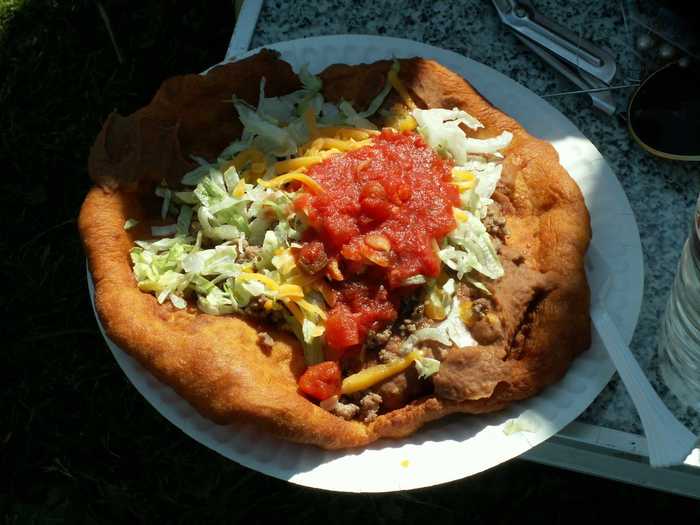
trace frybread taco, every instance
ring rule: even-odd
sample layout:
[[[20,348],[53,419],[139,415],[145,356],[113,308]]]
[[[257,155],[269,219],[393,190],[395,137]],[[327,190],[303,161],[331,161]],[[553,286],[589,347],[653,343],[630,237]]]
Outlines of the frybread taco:
[[[363,446],[380,438],[400,438],[449,413],[489,413],[533,395],[563,376],[573,359],[590,345],[589,292],[582,263],[591,235],[588,213],[579,188],[559,163],[554,147],[529,135],[518,123],[494,108],[461,77],[435,62],[418,58],[357,65],[332,65],[315,77],[303,68],[298,74],[274,52],[263,51],[247,59],[215,67],[204,75],[186,75],[166,80],[149,105],[127,117],[110,114],[89,155],[89,172],[95,184],[84,201],[78,222],[95,285],[95,306],[108,336],[207,417],[221,424],[249,421],[282,438],[332,449]]]

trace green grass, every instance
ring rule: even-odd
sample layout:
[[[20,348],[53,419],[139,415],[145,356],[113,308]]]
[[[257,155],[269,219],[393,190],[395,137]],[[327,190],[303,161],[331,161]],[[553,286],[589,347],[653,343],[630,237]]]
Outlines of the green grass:
[[[193,1],[103,1],[122,60],[121,64],[95,3],[87,0],[0,0],[0,202],[3,212],[0,270],[4,290],[0,310],[5,335],[0,352],[0,523],[247,522],[285,517],[294,522],[452,522],[571,521],[572,516],[588,519],[605,516],[606,505],[620,506],[642,523],[661,521],[673,509],[700,517],[697,502],[516,460],[471,478],[443,486],[401,494],[354,496],[301,488],[246,469],[201,446],[170,425],[131,386],[108,351],[96,327],[87,296],[84,259],[74,221],[90,183],[85,169],[88,150],[106,116],[115,108],[126,115],[147,102],[163,79],[175,74],[200,71],[223,57],[234,22],[232,2],[215,1],[198,8]]]

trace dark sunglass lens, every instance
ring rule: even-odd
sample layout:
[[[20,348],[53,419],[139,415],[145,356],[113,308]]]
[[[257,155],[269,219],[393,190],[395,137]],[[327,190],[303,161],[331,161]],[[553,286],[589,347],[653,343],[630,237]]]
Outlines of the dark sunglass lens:
[[[642,84],[631,100],[628,115],[630,129],[642,145],[653,150],[658,154],[681,158],[686,157],[700,157],[700,69],[694,64],[683,67],[677,64],[672,64],[652,74]]]

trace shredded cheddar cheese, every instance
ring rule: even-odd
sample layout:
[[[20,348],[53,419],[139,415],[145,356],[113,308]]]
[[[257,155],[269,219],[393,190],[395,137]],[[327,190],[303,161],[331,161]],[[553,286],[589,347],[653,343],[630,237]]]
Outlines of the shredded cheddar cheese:
[[[343,380],[341,390],[342,394],[350,394],[364,390],[407,369],[412,363],[422,357],[422,352],[414,350],[405,356],[386,364],[375,365],[360,371],[347,377]]]
[[[257,280],[261,282],[266,286],[271,289],[275,291],[279,291],[279,284],[269,277],[262,274],[256,273],[250,273],[244,272],[237,276],[237,280],[242,281]]]
[[[364,140],[379,134],[380,132],[376,130],[357,128],[327,127],[318,128],[319,135],[322,137],[334,138],[344,140],[352,139],[355,140]]]
[[[316,122],[316,118],[315,113],[313,108],[310,104],[303,115],[305,123],[309,131],[311,137],[314,138],[318,136],[318,130]]]
[[[275,165],[275,170],[278,175],[289,173],[314,165],[323,161],[324,157],[320,155],[309,155],[278,162]]]
[[[424,309],[425,315],[429,318],[433,320],[439,321],[444,320],[447,314],[444,307],[437,305],[430,301],[426,301],[424,305]]]
[[[241,179],[236,185],[233,190],[232,193],[233,196],[239,198],[243,197],[245,193],[245,180]]]
[[[222,170],[225,171],[233,167],[249,182],[254,182],[266,173],[267,167],[267,162],[264,154],[260,151],[254,148],[249,148],[240,152],[230,161],[223,166]]]
[[[276,293],[275,299],[281,300],[297,320],[302,324],[305,317],[302,310],[312,314],[323,320],[327,318],[326,312],[318,306],[309,302],[305,298],[303,288],[296,284],[280,284],[269,277],[262,274],[251,272],[243,272],[236,278],[240,281],[257,280]],[[268,310],[272,309],[274,302],[268,299],[263,305],[264,310]]]
[[[370,144],[372,140],[366,139],[357,141],[351,138],[349,139],[342,139],[327,137],[321,137],[310,142],[307,147],[302,149],[305,153],[336,150],[339,152],[353,151]]]
[[[259,180],[259,184],[265,187],[270,188],[278,187],[293,181],[298,181],[308,188],[314,193],[323,193],[323,188],[312,178],[302,173],[294,172],[279,176],[267,181],[263,180]]]
[[[301,300],[305,297],[302,289],[300,286],[293,284],[283,284],[279,286],[278,297],[288,297],[294,300]]]
[[[319,307],[317,305],[310,303],[304,299],[300,299],[295,301],[300,307],[308,312],[315,314],[322,319],[325,320],[327,317],[326,313]]]
[[[299,307],[294,302],[289,299],[282,299],[288,309],[292,314],[297,321],[301,324],[303,324],[304,316]]]
[[[466,170],[458,168],[454,168],[452,172],[453,181],[453,185],[456,186],[460,193],[469,190],[473,189],[476,185],[477,181],[476,177],[472,171]]]
[[[453,213],[455,220],[459,223],[466,221],[468,218],[468,214],[464,211],[461,209],[457,208],[453,208]]]
[[[452,171],[453,180],[460,181],[475,181],[477,176],[471,171],[459,168],[454,168]]]
[[[405,87],[398,77],[397,71],[391,69],[388,74],[388,79],[392,86],[399,94],[403,100],[404,104],[410,109],[414,109],[418,106],[414,103]]]
[[[468,300],[461,300],[459,306],[459,313],[460,317],[466,326],[469,327],[474,323],[474,320],[472,306],[472,301]]]
[[[476,185],[477,184],[473,181],[453,181],[453,185],[458,189],[460,193],[473,189]]]

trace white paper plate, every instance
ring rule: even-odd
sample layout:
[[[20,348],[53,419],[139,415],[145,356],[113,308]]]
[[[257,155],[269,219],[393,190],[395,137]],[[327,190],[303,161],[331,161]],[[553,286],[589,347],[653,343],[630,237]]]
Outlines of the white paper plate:
[[[594,332],[592,347],[575,361],[564,379],[535,398],[515,404],[504,412],[482,416],[453,416],[427,426],[411,437],[399,442],[383,441],[360,451],[331,452],[278,440],[248,425],[219,426],[201,416],[169,387],[161,383],[105,336],[107,342],[117,361],[136,388],[165,417],[189,436],[226,457],[255,470],[302,485],[340,491],[363,492],[381,492],[425,487],[458,479],[480,472],[517,456],[547,439],[577,417],[595,398],[610,379],[614,370],[598,335]],[[562,163],[582,189],[591,214],[594,242],[607,259],[609,269],[594,269],[612,272],[612,285],[605,297],[605,302],[627,342],[631,339],[641,305],[643,282],[642,254],[637,225],[625,194],[616,178],[597,150],[567,118],[529,90],[490,68],[452,52],[407,40],[358,35],[310,38],[265,46],[276,49],[297,69],[307,63],[312,72],[317,72],[330,64],[371,62],[386,58],[419,56],[434,59],[465,77],[495,105],[516,119],[532,134],[552,142],[560,155]],[[537,423],[535,432],[519,432],[507,435],[502,431],[505,420],[522,415]],[[90,293],[94,306],[94,289],[88,273]]]

